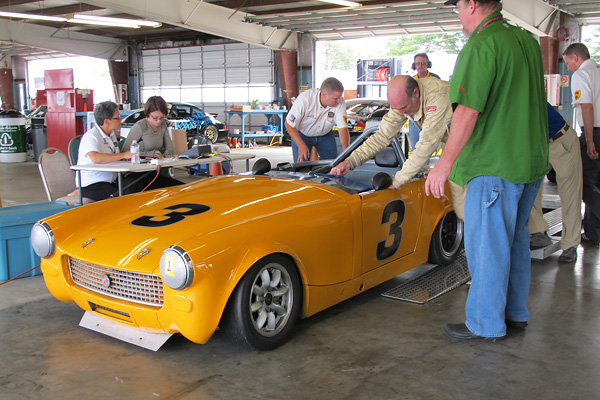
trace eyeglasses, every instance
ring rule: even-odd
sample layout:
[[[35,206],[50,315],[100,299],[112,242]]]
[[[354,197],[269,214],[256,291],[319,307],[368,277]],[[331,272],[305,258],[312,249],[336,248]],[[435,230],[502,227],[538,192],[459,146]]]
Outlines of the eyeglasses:
[[[415,65],[426,65],[429,63],[425,62],[415,62]]]
[[[157,117],[150,114],[149,117],[153,119],[155,121],[161,121],[165,119],[165,116],[164,115],[160,116]]]
[[[112,120],[119,120],[119,122],[121,118],[119,117],[121,116],[112,116],[114,117],[107,118],[105,119]]]

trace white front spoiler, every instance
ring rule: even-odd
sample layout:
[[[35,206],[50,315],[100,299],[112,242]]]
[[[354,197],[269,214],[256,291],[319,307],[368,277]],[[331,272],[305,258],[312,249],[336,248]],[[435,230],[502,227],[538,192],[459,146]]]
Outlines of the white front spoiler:
[[[106,335],[156,352],[172,335],[168,333],[158,333],[146,332],[136,328],[132,327],[110,320],[92,312],[86,311],[79,324],[80,326]]]

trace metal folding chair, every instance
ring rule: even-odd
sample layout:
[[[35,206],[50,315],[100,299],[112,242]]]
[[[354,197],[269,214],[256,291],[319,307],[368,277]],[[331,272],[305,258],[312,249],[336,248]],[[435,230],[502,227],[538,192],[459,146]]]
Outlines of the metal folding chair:
[[[56,148],[51,147],[42,151],[39,157],[38,166],[47,196],[49,201],[64,201],[71,205],[79,204],[79,198],[78,194],[71,194],[77,190],[75,182],[75,173],[70,168],[70,164],[68,158],[63,152]],[[93,200],[84,197],[82,201],[84,205],[93,202]]]

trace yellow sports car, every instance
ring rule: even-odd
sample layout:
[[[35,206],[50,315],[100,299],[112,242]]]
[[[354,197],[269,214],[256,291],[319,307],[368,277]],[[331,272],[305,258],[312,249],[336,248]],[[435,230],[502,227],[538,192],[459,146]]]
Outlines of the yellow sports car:
[[[344,158],[371,133],[366,132],[334,161],[282,165],[272,171],[267,160],[257,160],[252,173],[206,178],[195,183],[126,196],[79,207],[39,221],[32,229],[32,246],[42,260],[42,269],[46,285],[54,297],[65,302],[74,301],[86,312],[80,324],[156,351],[172,333],[180,333],[193,342],[206,343],[217,327],[233,342],[255,349],[268,350],[280,346],[289,336],[298,317],[307,317],[375,286],[427,261],[446,264],[454,260],[462,245],[462,223],[454,214],[450,197],[436,199],[424,194],[424,169],[422,175],[397,190],[388,190],[392,179],[386,173],[397,171],[404,159],[397,140],[349,177],[322,174]]]

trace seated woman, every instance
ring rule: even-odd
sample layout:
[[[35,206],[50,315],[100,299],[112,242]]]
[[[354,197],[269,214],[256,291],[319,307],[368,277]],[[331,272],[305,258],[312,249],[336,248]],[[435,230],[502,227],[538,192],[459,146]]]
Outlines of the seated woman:
[[[163,156],[160,149],[164,149],[165,153],[173,150],[173,145],[168,130],[167,124],[165,119],[168,112],[168,108],[164,99],[160,96],[152,96],[146,101],[145,108],[145,112],[146,118],[139,121],[132,127],[123,145],[123,151],[129,151],[132,141],[136,140],[139,145],[140,151],[140,156],[144,157],[159,158]],[[148,189],[155,189],[183,184],[183,182],[162,174],[157,176],[145,173],[137,173],[128,175],[130,177],[141,178],[138,182],[125,191],[128,193],[137,192],[142,190],[148,186]]]
[[[120,152],[113,138],[113,131],[121,128],[121,120],[118,105],[110,100],[97,104],[94,110],[94,116],[97,125],[88,131],[82,136],[79,148],[77,165],[99,164],[103,164],[121,160],[129,160],[131,157],[130,151]],[[97,201],[106,199],[118,193],[118,186],[115,181],[118,174],[111,172],[95,171],[91,171],[81,170],[81,186],[82,196]]]

